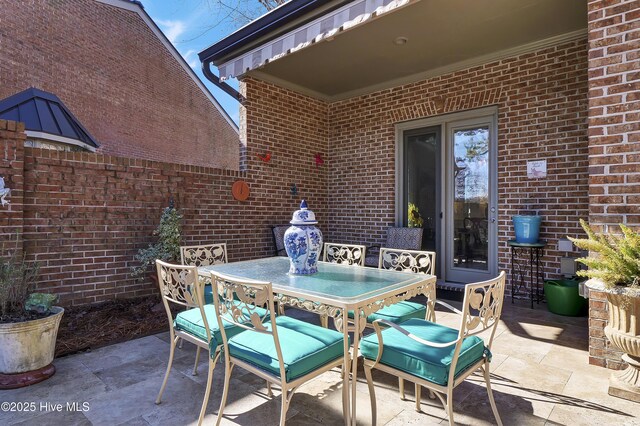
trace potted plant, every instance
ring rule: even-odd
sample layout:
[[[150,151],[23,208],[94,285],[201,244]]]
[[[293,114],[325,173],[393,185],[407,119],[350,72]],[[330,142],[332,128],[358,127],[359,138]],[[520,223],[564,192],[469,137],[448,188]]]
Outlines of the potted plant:
[[[531,199],[526,200],[527,208],[521,214],[512,216],[513,226],[514,224],[515,240],[518,243],[537,243],[539,239],[539,235],[542,218],[543,217],[538,215],[534,208],[539,200],[530,198]]]
[[[0,389],[11,389],[31,385],[51,377],[56,372],[52,362],[54,357],[56,340],[59,325],[64,312],[64,308],[52,306],[56,299],[54,295],[36,293],[30,294],[38,272],[38,264],[31,262],[27,262],[21,254],[13,253],[0,258]]]
[[[612,344],[623,352],[622,358],[629,366],[625,369],[611,375],[608,394],[640,402],[640,238],[640,234],[621,224],[620,228],[623,235],[599,234],[594,232],[585,221],[581,220],[581,225],[587,234],[585,239],[570,239],[579,248],[590,251],[590,257],[577,260],[587,266],[587,270],[579,271],[578,275],[590,278],[586,285],[591,289],[607,293],[609,320],[604,333]]]
[[[157,240],[146,248],[140,249],[135,256],[136,263],[138,264],[132,267],[132,278],[139,279],[150,273],[156,281],[155,272],[155,260],[158,259],[168,262],[177,262],[180,258],[181,230],[182,215],[174,207],[171,201],[170,205],[163,210],[158,227],[154,230],[153,235],[157,237]]]

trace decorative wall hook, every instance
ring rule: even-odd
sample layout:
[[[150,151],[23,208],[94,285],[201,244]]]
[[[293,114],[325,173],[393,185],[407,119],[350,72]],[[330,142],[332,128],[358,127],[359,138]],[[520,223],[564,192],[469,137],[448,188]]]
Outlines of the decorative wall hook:
[[[10,204],[10,203],[7,199],[6,201],[6,197],[10,195],[11,190],[9,188],[5,188],[5,183],[4,179],[0,176],[0,202],[2,206],[5,206]]]
[[[290,189],[291,195],[295,197],[298,193],[298,189],[295,183],[292,183],[290,187]]]
[[[264,156],[259,154],[257,155],[263,162],[268,163],[270,162],[271,158],[272,155],[270,151],[267,151]]]

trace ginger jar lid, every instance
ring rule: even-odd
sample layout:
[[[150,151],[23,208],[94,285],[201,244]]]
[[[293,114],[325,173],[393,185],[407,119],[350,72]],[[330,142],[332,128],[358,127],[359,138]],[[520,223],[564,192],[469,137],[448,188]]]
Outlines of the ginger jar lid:
[[[318,223],[316,219],[313,211],[309,210],[307,205],[306,200],[302,200],[300,206],[300,210],[294,211],[292,219],[289,224],[296,225],[310,225]]]

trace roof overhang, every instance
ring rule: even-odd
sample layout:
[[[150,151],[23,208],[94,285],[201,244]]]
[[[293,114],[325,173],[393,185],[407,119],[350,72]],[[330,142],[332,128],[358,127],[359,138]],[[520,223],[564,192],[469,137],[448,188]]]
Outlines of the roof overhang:
[[[200,53],[200,58],[206,67],[212,62],[220,70],[220,80],[232,77],[254,76],[323,100],[334,101],[443,74],[573,40],[586,38],[587,0],[476,0],[472,2],[465,0],[357,0],[349,2],[325,2],[311,10],[307,0],[293,0],[287,4],[291,9],[307,5],[306,13],[274,21],[272,14],[281,8],[276,9]]]

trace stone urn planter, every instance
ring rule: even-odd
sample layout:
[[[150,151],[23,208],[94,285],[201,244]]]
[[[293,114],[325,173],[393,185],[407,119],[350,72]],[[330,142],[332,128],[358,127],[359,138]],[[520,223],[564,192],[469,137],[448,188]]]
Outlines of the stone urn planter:
[[[628,364],[627,368],[611,374],[608,394],[640,403],[640,290],[624,287],[612,287],[608,288],[600,281],[591,278],[586,284],[590,290],[603,292],[607,295],[609,319],[604,331],[611,344],[623,352],[622,360]]]
[[[40,382],[52,376],[56,372],[52,362],[54,358],[56,341],[58,329],[64,310],[60,307],[52,307],[48,316],[30,321],[0,324],[0,389],[11,389],[26,386]]]

